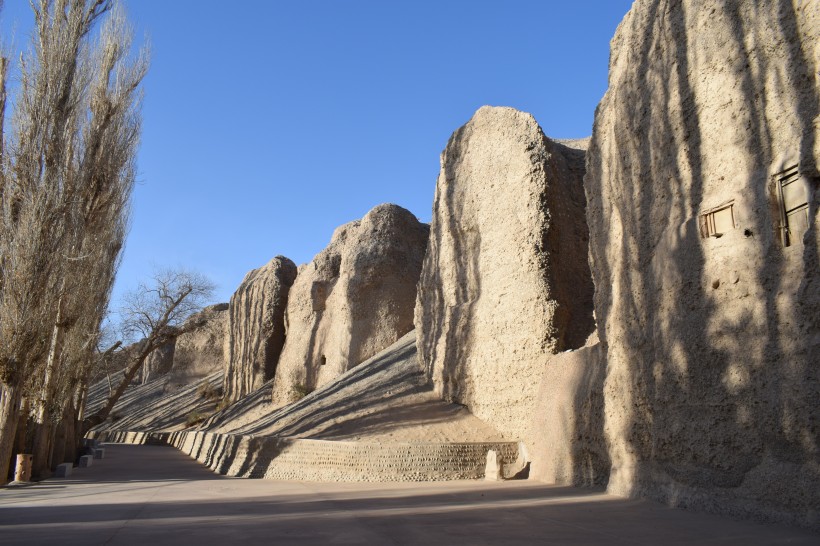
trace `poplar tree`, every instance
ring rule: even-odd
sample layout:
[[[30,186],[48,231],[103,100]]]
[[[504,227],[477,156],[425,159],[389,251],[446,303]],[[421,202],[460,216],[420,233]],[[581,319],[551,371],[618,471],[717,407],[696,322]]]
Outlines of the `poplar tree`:
[[[24,395],[35,417],[35,467],[47,469],[57,422],[74,401],[96,345],[126,233],[140,131],[141,82],[149,66],[145,51],[131,58],[131,35],[121,11],[109,0],[31,0],[35,24],[29,51],[20,58],[20,87],[16,94],[10,134],[0,139],[0,329],[0,480],[5,480]],[[0,60],[0,111],[4,116],[8,58]],[[95,39],[92,31],[103,18],[104,23]]]

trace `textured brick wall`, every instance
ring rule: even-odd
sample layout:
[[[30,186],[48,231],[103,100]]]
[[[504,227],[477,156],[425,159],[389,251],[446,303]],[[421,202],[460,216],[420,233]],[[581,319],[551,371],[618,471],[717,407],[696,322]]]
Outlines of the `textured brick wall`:
[[[446,443],[386,444],[264,437],[241,436],[200,432],[154,433],[124,432],[102,432],[94,436],[102,441],[143,444],[168,443],[201,462],[216,472],[230,476],[287,480],[342,482],[431,481],[483,478],[488,449],[497,450],[505,463],[512,463],[518,455],[518,446],[515,442],[493,443]]]

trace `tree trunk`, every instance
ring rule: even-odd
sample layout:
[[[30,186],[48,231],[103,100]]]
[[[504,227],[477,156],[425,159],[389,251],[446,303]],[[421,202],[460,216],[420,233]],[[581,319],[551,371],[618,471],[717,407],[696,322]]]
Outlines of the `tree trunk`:
[[[64,329],[59,323],[62,318],[61,307],[62,298],[58,304],[56,322],[53,328],[51,343],[47,359],[44,381],[41,391],[40,398],[37,402],[37,410],[35,421],[32,476],[37,479],[47,478],[50,473],[50,458],[52,446],[51,440],[54,433],[54,424],[49,412],[54,396],[54,385],[56,378],[55,372],[57,365],[57,360],[60,354]]]
[[[74,462],[77,458],[80,441],[80,439],[77,435],[77,414],[72,400],[66,409],[65,418],[65,432],[64,451],[62,460],[55,459],[58,463],[63,462]]]
[[[45,412],[40,418],[36,418],[34,424],[34,437],[32,453],[33,454],[32,473],[32,478],[38,481],[50,477],[49,462],[52,446],[52,440],[54,429],[54,424],[48,412]]]
[[[75,421],[83,421],[86,406],[88,393],[88,384],[86,379],[83,379],[80,385],[77,400],[75,416]],[[111,394],[111,391],[108,392]]]
[[[75,396],[70,399],[66,412],[68,418],[67,427],[65,462],[76,462],[82,445],[82,435],[83,431],[82,422],[85,402],[87,395],[87,378],[83,377],[80,381]]]
[[[50,470],[55,468],[66,460],[66,451],[68,430],[69,426],[68,424],[71,419],[68,414],[68,407],[65,407],[62,417],[57,425],[53,439],[51,457],[49,468]]]
[[[104,407],[94,414],[83,420],[82,437],[90,429],[106,420],[114,407],[128,386],[132,381],[141,368],[149,354],[159,345],[155,342],[146,341],[145,346],[141,349],[132,365],[126,369],[123,378],[115,390],[108,398]]]
[[[28,397],[24,397],[21,404],[21,409],[19,413],[15,444],[12,452],[13,454],[22,453],[28,453],[27,448],[27,435],[30,416],[30,402]]]
[[[4,383],[0,386],[0,483],[7,483],[10,478],[9,474],[16,429],[20,413],[22,394],[22,383],[19,379],[8,384]]]

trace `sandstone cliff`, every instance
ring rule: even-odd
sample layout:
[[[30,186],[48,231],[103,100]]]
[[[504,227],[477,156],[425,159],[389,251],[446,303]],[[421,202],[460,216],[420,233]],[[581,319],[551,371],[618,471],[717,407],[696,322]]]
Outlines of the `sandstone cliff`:
[[[159,347],[150,353],[146,359],[140,372],[141,382],[144,384],[160,376],[167,374],[171,369],[173,365],[176,339],[173,339]]]
[[[466,405],[470,411],[515,439],[524,439],[532,447],[531,419],[539,384],[547,370],[550,354],[581,346],[594,328],[592,312],[592,284],[587,262],[587,233],[583,187],[584,152],[548,140],[531,115],[508,108],[481,107],[467,124],[453,134],[442,156],[434,203],[429,247],[419,285],[415,319],[420,359],[431,376],[437,391],[446,399]]]
[[[612,41],[609,88],[597,110],[586,175],[592,268],[596,287],[595,308],[608,363],[604,392],[606,413],[605,431],[612,461],[609,491],[620,495],[643,494],[677,504],[815,525],[820,501],[820,381],[820,284],[818,274],[820,192],[818,188],[820,84],[820,2],[755,2],[712,0],[637,0]]]
[[[225,364],[225,347],[227,335],[228,311],[228,305],[223,303],[206,307],[200,312],[189,318],[184,327],[186,332],[180,335],[176,339],[172,370],[172,379],[174,383],[185,385],[201,379],[214,373],[223,371]]]
[[[413,328],[413,311],[416,289],[429,233],[428,226],[418,221],[412,213],[396,205],[384,204],[374,208],[359,221],[350,222],[336,229],[329,246],[317,255],[310,263],[302,265],[290,291],[286,314],[287,339],[277,367],[273,388],[273,403],[280,406],[331,380],[392,344]]]
[[[288,301],[288,294],[297,274],[297,269],[294,263],[286,257],[277,256],[264,266],[247,274],[231,299],[229,313],[229,333],[224,391],[227,400],[234,401],[257,389],[264,383],[273,378],[285,340],[284,316]]]
[[[143,365],[142,374],[142,383],[146,383],[170,373],[171,384],[178,386],[183,385],[224,369],[224,347],[226,340],[226,333],[228,305],[223,303],[209,306],[191,316],[181,328],[182,333],[151,353]]]

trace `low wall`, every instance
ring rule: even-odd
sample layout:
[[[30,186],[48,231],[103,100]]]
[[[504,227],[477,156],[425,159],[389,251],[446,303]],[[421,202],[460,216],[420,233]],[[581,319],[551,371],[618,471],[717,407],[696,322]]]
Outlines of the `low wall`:
[[[169,433],[112,431],[89,433],[89,436],[107,442],[141,444],[166,444],[175,447],[220,474],[239,477],[308,481],[337,482],[437,481],[483,478],[487,452],[491,449],[498,451],[505,464],[514,462],[518,454],[518,444],[513,442],[491,443],[437,443],[389,444],[268,437],[255,437],[192,431]]]

